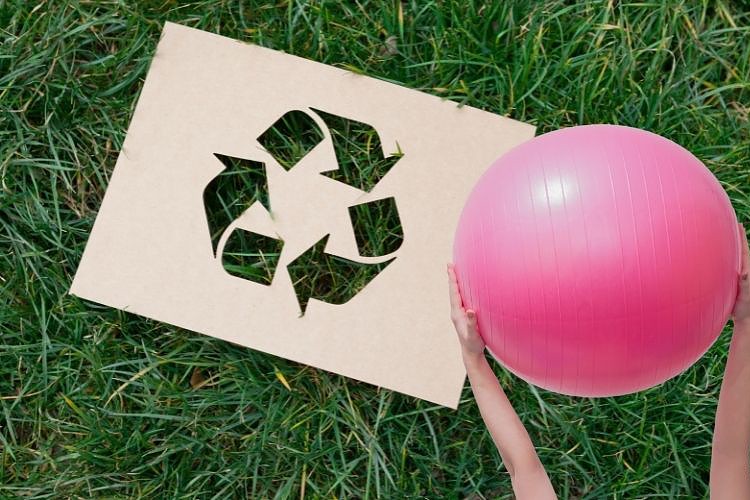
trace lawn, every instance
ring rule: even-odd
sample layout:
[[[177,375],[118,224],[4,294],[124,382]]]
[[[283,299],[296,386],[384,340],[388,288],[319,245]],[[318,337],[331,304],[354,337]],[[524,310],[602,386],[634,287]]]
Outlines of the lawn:
[[[750,221],[750,5],[746,2],[495,2],[287,2],[272,4],[216,0],[0,1],[0,497],[67,498],[116,497],[201,498],[511,498],[510,482],[466,384],[458,412],[73,297],[67,293],[104,193],[164,22],[169,20],[355,71],[536,125],[540,133],[578,124],[615,123],[648,129],[687,147],[717,175],[742,221]],[[561,498],[707,498],[712,427],[729,338],[729,327],[707,354],[684,374],[653,389],[625,397],[598,399],[573,398],[538,390],[492,364],[530,434]]]

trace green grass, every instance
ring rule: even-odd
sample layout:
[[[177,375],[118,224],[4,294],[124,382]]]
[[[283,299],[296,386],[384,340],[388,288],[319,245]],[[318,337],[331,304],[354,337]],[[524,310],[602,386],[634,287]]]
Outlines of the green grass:
[[[547,2],[502,2],[484,8],[484,2],[285,2],[255,6],[233,1],[46,1],[0,1],[0,497],[71,498],[107,497],[284,498],[511,497],[509,480],[466,385],[458,412],[68,296],[67,292],[98,209],[164,21],[169,20],[342,67],[538,125],[540,133],[571,125],[604,122],[643,127],[683,144],[707,164],[724,185],[741,220],[750,220],[750,7],[747,2]],[[626,397],[596,400],[572,398],[538,391],[493,365],[535,443],[561,498],[706,498],[712,426],[728,341],[726,332],[703,359],[681,376],[657,388]]]

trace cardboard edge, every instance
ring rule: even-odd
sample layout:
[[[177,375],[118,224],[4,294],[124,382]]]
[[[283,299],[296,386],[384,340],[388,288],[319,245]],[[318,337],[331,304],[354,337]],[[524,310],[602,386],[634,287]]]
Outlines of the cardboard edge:
[[[343,75],[373,79],[383,86],[396,87],[402,90],[409,90],[416,96],[438,102],[452,105],[459,110],[467,108],[472,112],[478,112],[490,116],[494,119],[501,119],[507,122],[512,122],[512,125],[521,128],[532,128],[532,137],[536,135],[536,126],[510,117],[468,105],[463,104],[422,91],[418,91],[404,84],[400,84],[385,80],[378,76],[367,74],[361,74],[290,53],[280,49],[272,49],[250,42],[235,39],[230,37],[169,21],[165,21],[162,30],[162,38],[168,29],[173,30],[186,30],[199,32],[204,36],[211,36],[252,47],[256,50],[277,55],[281,53],[284,57],[294,58],[308,64],[314,64],[324,68],[328,71]]]
[[[285,56],[299,60],[307,64],[317,65],[332,73],[337,73],[342,76],[365,77],[376,81],[379,85],[411,91],[416,98],[428,99],[432,102],[439,102],[441,106],[452,105],[458,109],[467,108],[471,112],[478,113],[507,122],[521,131],[525,129],[529,131],[530,139],[536,136],[537,126],[506,116],[463,104],[425,92],[415,90],[407,86],[391,82],[374,75],[360,74],[299,56],[280,50],[271,49],[249,42],[238,40],[225,36],[172,22],[167,20],[163,26],[155,49],[145,75],[144,80],[130,118],[130,124],[137,113],[146,83],[151,72],[162,41],[174,30],[184,30],[197,31],[203,36],[211,36],[253,47],[257,50],[276,54],[280,52]],[[169,323],[88,297],[86,291],[81,289],[79,270],[83,265],[91,240],[90,236],[95,231],[101,208],[105,203],[114,171],[125,144],[126,136],[110,176],[108,186],[96,215],[70,285],[66,293],[80,299],[118,309],[166,324],[202,335],[206,335],[178,324]],[[464,368],[459,389],[455,397],[445,401],[438,401],[365,381],[349,375],[338,374],[366,384],[376,388],[380,388],[456,410],[461,400],[461,396],[466,383],[467,374]],[[318,367],[290,357],[282,357],[299,364],[337,374],[325,368]],[[278,357],[282,356],[259,349],[235,344],[247,349]],[[234,343],[222,338],[226,342]]]

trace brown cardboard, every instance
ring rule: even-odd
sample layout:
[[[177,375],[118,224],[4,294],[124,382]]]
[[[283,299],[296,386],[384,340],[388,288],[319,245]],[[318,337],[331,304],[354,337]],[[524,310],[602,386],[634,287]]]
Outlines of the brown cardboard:
[[[456,408],[465,377],[458,341],[450,321],[445,264],[451,260],[453,234],[463,203],[475,182],[494,159],[535,134],[532,126],[365,76],[172,23],[166,24],[104,199],[70,291],[80,297],[451,407]],[[262,234],[286,236],[278,270],[323,236],[330,233],[326,252],[362,262],[395,259],[356,296],[341,306],[312,299],[302,316],[288,274],[278,271],[269,287],[229,275],[214,257],[201,197],[204,187],[223,169],[214,152],[262,161],[267,163],[273,218],[257,203],[234,223]],[[328,139],[315,148],[293,169],[286,173],[255,139],[286,111],[297,109],[310,113],[313,108],[373,125],[380,137],[384,155],[400,149],[405,154],[369,194],[319,174],[336,168],[336,159]],[[346,206],[389,196],[395,197],[404,232],[402,247],[386,258],[359,257]],[[322,119],[314,117],[329,139]]]

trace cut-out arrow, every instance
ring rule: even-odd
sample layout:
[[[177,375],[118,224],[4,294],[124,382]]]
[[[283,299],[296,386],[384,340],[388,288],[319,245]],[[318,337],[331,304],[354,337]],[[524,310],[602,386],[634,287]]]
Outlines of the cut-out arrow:
[[[398,250],[403,242],[403,232],[394,196],[353,205],[349,207],[349,213],[357,244],[359,255],[363,257],[378,257],[390,254]]]
[[[311,298],[334,304],[344,304],[350,300],[397,257],[386,257],[397,251],[403,242],[403,232],[395,199],[391,197],[356,204],[348,207],[360,257],[385,257],[383,262],[358,262],[324,252],[330,233],[322,238],[286,266],[303,315]],[[227,237],[221,256],[218,255],[218,244],[229,226],[257,201],[270,213],[269,189],[266,166],[263,162],[213,153],[225,168],[204,189],[203,198],[213,252],[228,274],[269,286],[275,275],[284,241],[237,227]],[[338,168],[319,173],[365,192],[370,192],[403,155],[400,151],[387,157],[383,154],[380,137],[371,125],[313,109],[329,130]],[[298,110],[293,110],[286,113],[256,139],[287,172],[291,169],[326,137],[311,114]]]
[[[339,169],[320,173],[321,174],[359,189],[368,192],[380,181],[403,155],[400,152],[387,157],[383,155],[380,138],[376,130],[368,124],[327,113],[317,109],[311,108],[325,123],[330,131]]]
[[[231,275],[249,280],[264,285],[270,285],[273,279],[283,245],[283,240],[274,238],[240,228],[235,228],[227,239],[222,252],[222,263],[225,270]]]
[[[256,139],[275,159],[287,171],[294,167],[305,155],[324,139],[324,134],[310,115],[298,110],[293,110],[286,113]]]
[[[214,256],[216,254],[218,243],[225,229],[256,201],[262,203],[265,208],[270,211],[270,205],[268,191],[268,185],[264,163],[215,153],[214,155],[226,168],[214,178],[205,188],[203,194],[204,208],[207,218]]]
[[[287,265],[287,269],[291,278],[303,316],[311,297],[332,304],[344,304],[352,298],[388,265],[393,261],[395,257],[381,263],[360,263],[327,253],[324,250],[330,235],[326,235]]]

